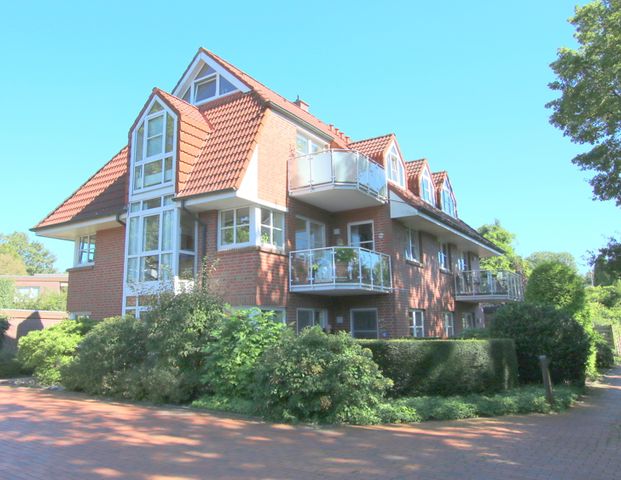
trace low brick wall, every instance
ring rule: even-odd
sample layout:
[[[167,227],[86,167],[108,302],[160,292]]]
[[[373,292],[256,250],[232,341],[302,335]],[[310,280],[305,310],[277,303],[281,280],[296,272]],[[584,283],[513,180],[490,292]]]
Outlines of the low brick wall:
[[[0,309],[0,316],[8,316],[10,325],[3,342],[2,350],[14,352],[17,348],[17,342],[19,338],[34,330],[40,330],[55,325],[69,316],[66,312],[37,310],[4,309]]]

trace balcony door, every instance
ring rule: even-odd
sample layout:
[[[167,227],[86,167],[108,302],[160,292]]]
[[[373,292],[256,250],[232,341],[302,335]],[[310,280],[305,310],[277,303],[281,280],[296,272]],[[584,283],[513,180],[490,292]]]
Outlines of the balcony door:
[[[378,313],[377,309],[351,309],[351,333],[354,338],[371,339],[378,339]]]
[[[350,246],[364,248],[370,250],[375,250],[374,241],[373,224],[372,220],[363,222],[350,223],[348,226],[348,237]]]
[[[296,217],[295,224],[295,250],[305,250],[309,249],[324,248],[326,245],[325,230],[325,225],[302,217]]]

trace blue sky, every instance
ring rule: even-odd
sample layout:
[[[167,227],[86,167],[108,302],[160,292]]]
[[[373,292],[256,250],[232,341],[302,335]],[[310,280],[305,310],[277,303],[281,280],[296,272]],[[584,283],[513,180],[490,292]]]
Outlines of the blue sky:
[[[570,251],[578,260],[619,230],[619,210],[610,202],[592,201],[587,172],[580,172],[569,160],[585,148],[574,145],[548,123],[549,112],[543,105],[554,97],[546,84],[554,78],[549,66],[559,46],[573,46],[572,28],[565,20],[573,14],[574,1],[526,1],[518,2],[464,1],[434,2],[238,2],[226,4],[211,2],[11,2],[4,5],[0,25],[1,62],[0,89],[0,135],[2,172],[0,232],[23,231],[33,226],[126,144],[128,130],[154,85],[170,92],[200,45],[209,48],[289,99],[300,95],[320,119],[334,124],[356,140],[395,131],[406,159],[427,157],[434,171],[447,169],[456,192],[460,216],[474,227],[498,219],[518,236],[517,251],[524,256],[539,250]],[[42,240],[58,257],[57,268],[70,267],[73,246],[63,240]]]

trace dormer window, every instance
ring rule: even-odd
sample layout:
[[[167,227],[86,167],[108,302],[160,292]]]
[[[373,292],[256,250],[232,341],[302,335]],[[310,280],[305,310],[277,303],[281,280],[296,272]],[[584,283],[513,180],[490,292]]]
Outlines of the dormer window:
[[[393,145],[388,155],[387,160],[388,167],[387,169],[388,179],[392,181],[401,187],[405,189],[405,171],[403,163],[400,158],[397,151],[395,146]]]
[[[434,196],[434,190],[432,180],[429,171],[425,168],[421,176],[420,185],[420,195],[423,200],[431,205],[435,205]]]
[[[133,191],[136,193],[154,187],[171,183],[173,179],[173,163],[175,128],[175,118],[169,113],[156,101],[152,105],[147,114],[139,125],[135,133],[134,146]]]
[[[453,217],[457,217],[455,198],[449,183],[445,181],[441,191],[441,207],[443,211]]]
[[[200,104],[212,99],[223,96],[238,89],[235,86],[210,66],[205,63],[192,83],[183,94],[182,98],[189,103]]]

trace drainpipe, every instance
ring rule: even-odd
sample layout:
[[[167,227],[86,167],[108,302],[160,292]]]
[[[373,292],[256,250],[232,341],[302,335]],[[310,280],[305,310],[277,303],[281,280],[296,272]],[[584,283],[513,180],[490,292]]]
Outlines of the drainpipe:
[[[117,223],[122,224],[120,225],[126,226],[126,222],[122,221],[120,217],[125,213],[126,213],[126,209],[124,208],[122,211],[117,213],[116,215],[116,219]]]

